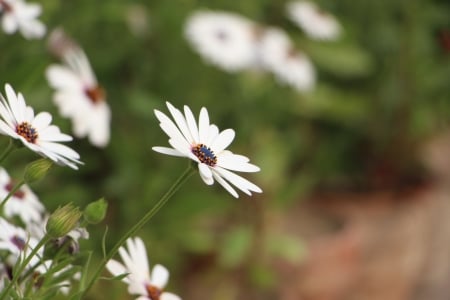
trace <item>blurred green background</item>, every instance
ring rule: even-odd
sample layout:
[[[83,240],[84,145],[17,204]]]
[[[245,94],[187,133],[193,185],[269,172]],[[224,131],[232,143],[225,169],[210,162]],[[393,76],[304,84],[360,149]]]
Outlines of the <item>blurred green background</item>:
[[[100,83],[105,87],[113,115],[111,143],[104,149],[93,148],[85,138],[69,144],[80,153],[84,164],[78,172],[67,168],[54,168],[47,178],[32,187],[49,210],[71,201],[82,207],[103,196],[110,203],[107,218],[101,225],[90,228],[91,239],[82,242],[82,248],[95,250],[97,260],[101,252],[101,236],[108,225],[107,245],[110,246],[156,202],[186,167],[187,160],[165,156],[151,151],[153,145],[167,146],[167,137],[159,128],[153,109],[167,112],[165,100],[179,107],[187,103],[197,115],[202,106],[207,107],[212,121],[221,129],[232,128],[236,130],[236,138],[230,149],[249,157],[263,171],[246,177],[264,189],[264,194],[234,199],[218,185],[206,186],[196,174],[139,233],[146,243],[151,264],[161,263],[171,270],[169,289],[183,297],[193,288],[203,291],[196,299],[245,299],[243,290],[253,290],[254,299],[274,299],[279,278],[269,265],[273,258],[295,263],[301,261],[304,250],[303,240],[275,230],[268,221],[270,215],[283,213],[313,191],[327,189],[353,189],[362,190],[411,184],[426,179],[427,172],[416,157],[424,141],[448,127],[450,119],[450,18],[450,2],[443,0],[363,0],[316,1],[323,8],[336,16],[343,28],[343,35],[335,42],[312,41],[285,16],[285,2],[264,0],[161,1],[88,0],[68,1],[44,0],[42,20],[50,30],[60,26],[84,48]],[[289,87],[279,85],[271,74],[252,71],[230,74],[208,64],[189,46],[183,34],[186,18],[195,11],[204,8],[238,13],[262,24],[278,26],[287,32],[296,45],[310,56],[318,72],[317,85],[311,93],[300,93]],[[20,34],[9,36],[3,33],[0,37],[0,82],[12,84],[37,111],[48,110],[65,133],[71,133],[69,121],[59,117],[51,99],[52,91],[44,77],[45,68],[56,60],[48,52],[45,40],[26,41]],[[90,293],[89,299],[133,299],[127,294],[125,284],[101,280]],[[20,176],[24,165],[35,156],[22,149],[12,155],[6,167],[12,175]],[[190,279],[199,275],[205,279],[194,285]],[[221,282],[214,288],[210,287],[211,282]]]

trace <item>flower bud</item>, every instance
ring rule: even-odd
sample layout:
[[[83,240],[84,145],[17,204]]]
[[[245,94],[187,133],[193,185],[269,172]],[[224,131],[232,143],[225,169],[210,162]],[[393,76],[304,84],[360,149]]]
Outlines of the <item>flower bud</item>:
[[[84,218],[88,223],[92,224],[96,224],[102,221],[105,217],[108,205],[108,204],[103,198],[100,199],[87,205],[85,209],[83,214]]]
[[[45,177],[45,176],[48,172],[50,168],[53,164],[52,161],[47,159],[42,158],[32,162],[26,166],[25,171],[24,177],[24,181],[28,184],[35,182]]]
[[[62,207],[57,208],[50,216],[47,222],[46,226],[46,230],[48,235],[53,238],[57,238],[62,237],[68,234],[72,230],[77,227],[80,218],[82,214],[77,206],[75,207],[70,203]]]

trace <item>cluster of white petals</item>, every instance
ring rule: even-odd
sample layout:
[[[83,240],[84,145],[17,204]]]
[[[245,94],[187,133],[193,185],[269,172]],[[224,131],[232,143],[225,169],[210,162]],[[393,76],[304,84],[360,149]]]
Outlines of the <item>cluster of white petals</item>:
[[[192,14],[187,20],[185,32],[186,37],[197,52],[207,61],[229,72],[240,71],[250,69],[258,69],[268,71],[274,74],[278,81],[293,87],[300,92],[309,91],[315,86],[316,78],[315,68],[306,54],[295,49],[293,44],[286,33],[280,29],[260,25],[236,14],[222,12],[200,11]]]
[[[42,38],[46,32],[46,28],[44,24],[40,22],[37,18],[41,13],[41,5],[34,3],[29,4],[22,0],[0,0],[0,17],[3,30],[8,34],[12,34],[19,30],[26,39]]]
[[[163,266],[157,263],[150,272],[146,249],[144,243],[138,236],[134,238],[129,238],[126,242],[126,247],[119,247],[119,253],[124,264],[112,259],[107,263],[106,267],[111,274],[118,276],[128,274],[122,279],[128,286],[128,291],[130,294],[138,296],[135,300],[146,300],[150,299],[155,300],[181,300],[180,297],[172,293],[164,291],[164,289],[168,282],[169,276],[169,271]]]
[[[53,64],[46,69],[46,76],[49,83],[56,91],[53,97],[54,102],[57,106],[61,115],[71,119],[74,136],[81,138],[87,136],[90,142],[95,146],[100,147],[104,147],[109,143],[111,114],[110,108],[106,100],[105,92],[99,84],[93,71],[86,55],[82,49],[68,38],[62,31],[54,31],[51,36],[54,41],[55,48],[58,48],[65,65]]]
[[[35,115],[32,107],[26,105],[23,95],[19,92],[18,95],[8,83],[5,86],[6,95],[6,99],[0,94],[0,133],[21,141],[26,147],[39,154],[50,159],[60,165],[66,165],[74,169],[78,169],[77,164],[81,164],[79,154],[72,149],[60,143],[63,142],[71,141],[72,137],[59,131],[61,130],[55,125],[51,125],[52,117],[50,113],[46,112],[41,112]]]
[[[325,40],[334,40],[338,38],[341,32],[341,27],[335,17],[319,8],[315,3],[307,1],[294,1],[287,4],[286,9],[288,17],[302,29],[310,37],[314,39]]]
[[[258,172],[260,168],[250,163],[248,158],[242,155],[235,154],[226,149],[231,143],[236,135],[233,129],[227,129],[220,132],[217,126],[210,123],[209,116],[206,108],[202,108],[200,112],[198,124],[190,108],[184,105],[184,114],[168,102],[167,106],[174,120],[174,122],[162,112],[155,110],[155,114],[160,123],[160,126],[169,137],[169,143],[173,148],[161,147],[153,147],[153,150],[167,155],[186,157],[198,163],[198,167],[200,175],[204,182],[208,185],[212,185],[215,179],[220,184],[231,194],[237,198],[238,194],[232,186],[233,185],[243,192],[249,195],[253,192],[259,193],[263,191],[259,187],[242,177],[230,171],[247,172]]]

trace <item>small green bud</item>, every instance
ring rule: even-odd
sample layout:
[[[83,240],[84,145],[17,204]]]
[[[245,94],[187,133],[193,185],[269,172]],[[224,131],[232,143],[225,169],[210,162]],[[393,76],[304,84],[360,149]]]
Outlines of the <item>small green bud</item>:
[[[108,205],[104,198],[102,198],[98,200],[87,205],[85,209],[83,214],[84,218],[88,223],[92,224],[96,224],[102,221],[105,217]]]
[[[81,217],[82,213],[78,207],[74,207],[72,203],[70,203],[62,207],[58,207],[50,216],[47,222],[46,226],[46,230],[48,235],[53,238],[57,238],[62,237],[66,235],[71,231],[76,228]]]
[[[24,181],[28,184],[38,181],[45,177],[53,163],[51,160],[42,158],[29,163],[25,168]]]

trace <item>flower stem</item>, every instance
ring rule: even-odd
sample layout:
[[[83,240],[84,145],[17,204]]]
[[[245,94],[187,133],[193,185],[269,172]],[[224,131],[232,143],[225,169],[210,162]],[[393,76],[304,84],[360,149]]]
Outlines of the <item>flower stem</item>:
[[[14,144],[12,140],[13,139],[10,139],[8,144],[3,152],[0,156],[0,164],[2,164],[5,158],[11,153],[14,148]]]
[[[78,295],[78,299],[82,299],[96,281],[109,260],[114,256],[120,247],[124,244],[126,240],[132,236],[148,222],[165,204],[189,177],[194,173],[194,170],[190,165],[179,178],[175,182],[163,196],[156,204],[153,208],[148,211],[130,230],[123,235],[104,258],[96,270],[94,274],[84,290]]]
[[[21,180],[18,184],[14,186],[8,194],[2,201],[0,204],[0,212],[2,212],[4,207],[9,199],[25,184],[25,181],[23,180]]]
[[[10,290],[17,282],[19,278],[21,273],[25,270],[26,266],[30,263],[31,259],[36,255],[40,248],[44,246],[50,239],[51,238],[47,235],[46,234],[32,250],[30,254],[22,261],[18,260],[16,264],[17,268],[14,268],[12,278],[11,280],[0,296],[0,300],[6,299],[5,298]]]

